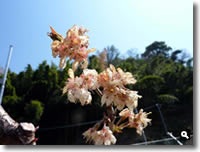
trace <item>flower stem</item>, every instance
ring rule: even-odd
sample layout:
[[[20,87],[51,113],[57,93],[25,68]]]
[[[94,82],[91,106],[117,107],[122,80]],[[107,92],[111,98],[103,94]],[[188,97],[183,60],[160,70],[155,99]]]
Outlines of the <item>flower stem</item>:
[[[125,118],[121,117],[116,124],[118,126],[124,119]]]
[[[129,122],[125,122],[123,123],[118,127],[124,128],[128,126],[129,124]]]
[[[95,91],[101,98],[102,96],[102,92],[98,89],[96,89]]]

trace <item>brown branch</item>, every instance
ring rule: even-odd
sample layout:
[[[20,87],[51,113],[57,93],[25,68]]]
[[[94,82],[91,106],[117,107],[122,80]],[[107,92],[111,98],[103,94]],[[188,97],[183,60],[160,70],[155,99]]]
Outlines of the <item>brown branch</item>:
[[[24,122],[23,123],[19,123],[13,120],[3,108],[0,104],[0,145],[13,145],[24,144],[28,144],[35,145],[36,143],[35,133],[38,128],[37,126],[36,129],[32,123],[28,123]]]

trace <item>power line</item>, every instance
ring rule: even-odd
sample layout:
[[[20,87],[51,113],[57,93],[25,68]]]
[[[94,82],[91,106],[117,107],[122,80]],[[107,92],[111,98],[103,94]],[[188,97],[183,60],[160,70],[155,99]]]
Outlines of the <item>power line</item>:
[[[167,135],[168,135],[176,141],[179,145],[183,145],[175,136],[174,137],[172,133],[168,132],[166,124],[162,113],[160,109],[160,105],[158,104],[156,104],[156,106],[159,112],[162,123],[164,127],[164,129]]]
[[[166,124],[164,120],[163,114],[162,113],[160,109],[160,105],[158,104],[156,104],[156,106],[159,112],[160,116],[164,129],[166,133],[168,132]]]
[[[133,144],[130,145],[141,145],[152,144],[162,142],[174,140],[174,138],[163,138],[165,139],[154,140],[146,142],[142,142]],[[179,137],[175,137],[177,140],[181,138]],[[193,135],[190,136],[193,137]]]
[[[179,145],[183,145],[184,144],[180,142],[177,138],[178,137],[173,136],[173,134],[169,132],[166,133],[175,140]]]
[[[69,128],[74,127],[87,125],[96,123],[102,120],[96,120],[94,121],[84,122],[82,123],[72,124],[59,126],[46,128],[40,128],[39,131],[45,131],[58,129]]]
[[[161,142],[175,140],[172,138],[165,138],[163,139],[155,140],[151,141],[138,143],[132,144],[130,145],[143,145],[156,143]],[[176,139],[179,139],[181,137],[176,137]]]

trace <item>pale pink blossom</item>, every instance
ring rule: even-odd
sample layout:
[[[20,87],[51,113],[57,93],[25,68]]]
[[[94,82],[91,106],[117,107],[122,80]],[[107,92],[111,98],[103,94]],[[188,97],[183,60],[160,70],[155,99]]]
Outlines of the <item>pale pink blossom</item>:
[[[69,101],[74,102],[72,103],[77,103],[75,102],[80,101],[81,105],[85,105],[90,104],[92,100],[91,93],[87,90],[83,88],[72,88],[74,89],[69,89],[67,94],[68,96]]]
[[[98,74],[95,70],[85,69],[83,71],[83,75],[82,73],[80,77],[75,77],[72,69],[69,69],[68,72],[69,77],[65,87],[64,86],[63,93],[67,93],[69,101],[75,103],[78,101],[82,104],[80,105],[90,104],[92,100],[92,98],[91,93],[87,90],[96,90],[94,89],[98,88],[98,83],[97,78]]]
[[[136,82],[136,80],[130,72],[123,72],[123,70],[119,68],[117,68],[117,70],[121,78],[121,80],[124,85],[131,84],[135,84]]]
[[[113,104],[118,108],[116,109],[121,110],[126,106],[131,110],[132,110],[137,107],[138,103],[138,99],[142,97],[136,93],[138,92],[136,91],[132,91],[125,88],[125,85],[130,84],[134,84],[136,81],[132,74],[128,72],[124,72],[119,68],[118,67],[117,71],[113,65],[109,65],[111,66],[105,70],[101,73],[99,74],[98,78],[99,86],[103,88],[103,95],[101,101],[102,105],[105,104],[109,107],[112,103]]]
[[[104,104],[108,105],[106,106],[111,106],[109,105],[114,104],[117,108],[118,110],[122,110],[125,106],[132,110],[136,108],[138,104],[138,99],[142,97],[137,94],[137,91],[132,91],[125,88],[113,87],[109,88],[107,88],[103,90],[103,95],[101,101],[102,106]]]
[[[52,54],[54,58],[55,57],[59,55],[59,50],[58,49],[61,42],[57,40],[53,41],[51,45],[52,50]]]
[[[66,57],[64,56],[60,58],[59,68],[65,68],[66,66]]]
[[[107,87],[112,86],[116,86],[121,87],[128,84],[132,84],[136,83],[136,81],[132,74],[129,72],[123,72],[123,70],[119,68],[118,67],[117,71],[113,65],[109,65],[111,66],[105,70],[101,73],[100,72],[99,78],[99,82],[101,86],[106,88]]]
[[[82,77],[84,82],[83,83],[84,87],[88,89],[93,90],[97,89],[99,87],[98,82],[98,74],[96,70],[86,69],[85,70],[84,68],[83,73],[80,77]]]
[[[134,123],[135,115],[133,112],[134,111],[131,111],[127,108],[126,108],[122,110],[119,114],[120,117],[124,119],[123,120],[128,118],[128,123],[129,127],[133,127],[132,124]]]
[[[85,137],[87,142],[92,142],[96,145],[108,145],[115,144],[117,140],[116,141],[115,135],[114,137],[112,130],[111,132],[110,128],[105,125],[104,126],[101,130],[97,131],[92,128],[90,128],[85,132],[83,133],[84,139]]]
[[[140,113],[135,114],[134,119],[132,122],[129,122],[129,127],[132,128],[136,128],[136,132],[140,135],[142,135],[142,133],[143,129],[147,127],[149,123],[150,124],[151,123],[151,119],[147,118],[147,117],[150,113],[143,112],[143,109],[142,109],[138,112]]]
[[[142,133],[143,129],[147,127],[150,122],[151,124],[151,119],[147,118],[147,117],[150,113],[143,112],[143,109],[140,110],[139,113],[135,114],[133,112],[126,108],[127,109],[125,109],[119,113],[120,117],[122,117],[124,119],[128,118],[128,127],[132,128],[136,128],[136,132],[140,135],[142,135]]]
[[[59,67],[61,68],[65,68],[66,64],[66,58],[70,57],[69,58],[69,60],[74,60],[73,68],[74,72],[80,64],[83,69],[87,68],[88,63],[87,58],[89,53],[93,52],[97,49],[87,49],[89,44],[89,37],[84,33],[88,32],[88,30],[83,28],[84,27],[79,27],[76,25],[74,25],[71,29],[70,28],[66,34],[66,38],[61,37],[63,36],[58,36],[61,38],[58,40],[54,40],[51,45],[53,58],[54,57],[59,56],[60,60],[60,64]],[[53,31],[54,33],[52,34],[56,35],[60,35],[54,31]]]
[[[119,116],[124,118],[124,119],[128,118],[130,120],[128,121],[133,120],[135,113],[134,115],[133,111],[131,111],[127,108],[123,109],[119,114]]]
[[[96,130],[94,128],[90,128],[82,134],[86,140],[86,143],[91,143],[93,140],[96,133]]]
[[[69,78],[67,83],[66,84],[66,85],[63,90],[63,93],[67,93],[69,101],[75,103],[78,101],[80,101],[81,105],[90,104],[92,99],[91,94],[87,89],[83,87],[83,85],[84,79],[81,77],[74,77],[74,73],[72,69],[69,69],[68,72],[68,74],[70,78]]]

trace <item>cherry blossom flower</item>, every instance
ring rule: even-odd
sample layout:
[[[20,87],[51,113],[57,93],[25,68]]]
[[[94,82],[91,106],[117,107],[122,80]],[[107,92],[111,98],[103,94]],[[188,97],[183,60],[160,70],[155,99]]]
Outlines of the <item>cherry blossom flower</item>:
[[[134,111],[131,111],[127,108],[123,109],[119,114],[119,116],[123,118],[124,119],[128,118],[129,122],[133,122],[135,115],[133,112]]]
[[[135,84],[136,82],[136,80],[130,72],[122,72],[124,71],[120,68],[117,68],[117,70],[121,78],[121,80],[123,84],[124,85],[131,84]]]
[[[138,98],[140,98],[142,97],[138,95],[137,92],[137,91],[126,90],[121,88],[118,89],[117,87],[117,91],[115,97],[116,100],[113,101],[114,105],[116,106],[118,110],[122,110],[126,105],[129,109],[129,110],[133,111],[133,109],[135,109],[138,105]]]
[[[88,130],[83,133],[84,138],[86,138],[86,143],[88,143],[92,142],[96,133],[96,130],[93,128],[89,128]]]
[[[67,94],[68,96],[68,98],[71,102],[76,103],[78,101],[80,101],[81,105],[90,104],[92,100],[91,94],[87,89],[81,88],[72,88],[74,89],[70,89]]]
[[[97,131],[92,128],[90,128],[85,132],[83,133],[84,139],[85,137],[87,142],[92,142],[96,145],[109,145],[114,144],[116,143],[116,139],[114,135],[113,136],[113,132],[110,129],[110,128],[105,125],[104,126],[101,130]]]
[[[84,83],[83,81],[83,83],[84,87],[88,89],[93,90],[97,89],[99,87],[98,80],[98,74],[96,70],[86,69],[85,70],[84,68],[83,73],[80,77],[83,78]]]
[[[82,73],[80,77],[75,77],[72,69],[69,69],[68,72],[69,78],[67,83],[63,90],[63,93],[67,93],[69,101],[75,103],[78,101],[80,101],[81,105],[90,104],[92,99],[91,93],[87,90],[93,90],[97,88],[98,86],[97,76],[98,76],[97,72],[95,70],[85,69],[83,71],[83,75]]]
[[[147,117],[150,113],[143,112],[143,109],[140,110],[139,113],[135,114],[127,108],[125,109],[118,114],[121,116],[122,119],[123,117],[124,121],[127,117],[128,119],[128,126],[131,128],[136,128],[136,132],[140,135],[142,135],[142,133],[143,129],[147,127],[149,122],[150,123],[151,123],[151,119],[147,118]]]
[[[140,109],[139,113],[135,114],[134,119],[134,120],[129,122],[129,127],[132,128],[136,128],[136,132],[140,135],[142,135],[142,133],[143,129],[147,127],[149,123],[150,124],[151,123],[151,119],[147,118],[148,115],[152,113],[149,113],[143,112],[143,109]]]
[[[52,54],[54,58],[55,57],[59,55],[59,51],[58,50],[60,42],[61,41],[56,40],[54,41],[53,41],[51,45],[52,50]]]
[[[64,38],[59,34],[54,31],[52,27],[51,26],[51,31],[52,31],[49,35],[53,40],[52,44],[51,45],[53,58],[59,56],[60,60],[59,68],[65,68],[66,64],[66,58],[70,57],[69,58],[70,60],[74,60],[73,64],[72,66],[74,71],[76,70],[79,65],[84,69],[87,68],[88,63],[87,58],[89,53],[93,52],[97,49],[87,49],[89,45],[89,37],[84,33],[88,32],[88,30],[83,28],[84,27],[79,27],[76,25],[74,25],[71,29],[70,28],[66,34],[66,38]]]
[[[106,88],[110,86],[119,86],[121,87],[128,84],[132,84],[136,83],[136,81],[132,74],[129,72],[123,72],[123,70],[119,68],[117,68],[117,71],[113,65],[109,65],[111,66],[105,70],[101,73],[100,72],[99,78],[99,82],[101,85],[101,86]]]
[[[137,91],[133,91],[126,89],[124,85],[130,84],[134,84],[136,82],[135,78],[133,78],[132,74],[128,72],[124,72],[119,68],[116,70],[114,66],[112,65],[109,66],[111,67],[106,69],[106,70],[99,74],[98,80],[99,84],[99,86],[103,87],[103,95],[101,101],[102,105],[105,104],[107,105],[105,106],[111,106],[109,105],[113,104],[118,108],[116,109],[121,110],[126,106],[131,110],[132,110],[137,107],[138,103],[138,99],[142,97],[137,94]]]

